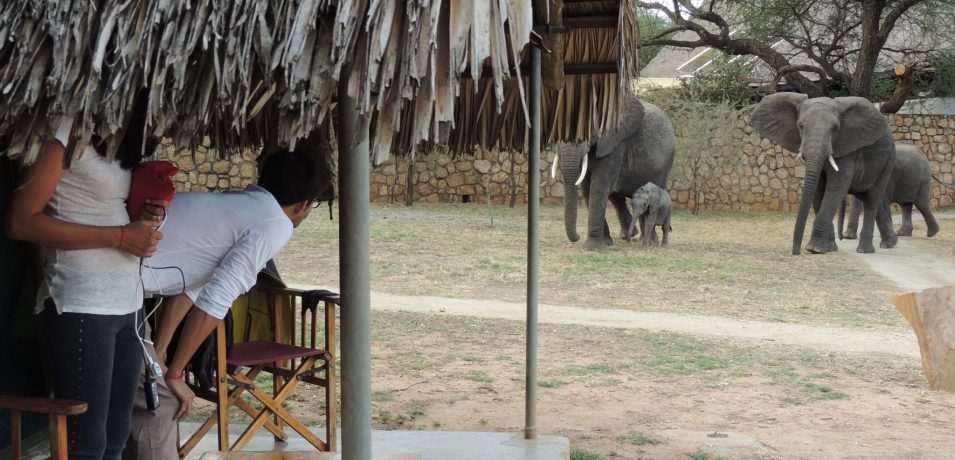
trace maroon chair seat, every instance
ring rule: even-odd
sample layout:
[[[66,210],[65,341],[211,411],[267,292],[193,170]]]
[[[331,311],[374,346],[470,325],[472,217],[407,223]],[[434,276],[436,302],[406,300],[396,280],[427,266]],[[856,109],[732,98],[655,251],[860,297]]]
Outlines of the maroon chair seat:
[[[234,344],[233,351],[233,356],[227,360],[228,365],[248,367],[276,362],[322,355],[326,353],[323,349],[309,348],[273,342],[259,341],[239,343]]]

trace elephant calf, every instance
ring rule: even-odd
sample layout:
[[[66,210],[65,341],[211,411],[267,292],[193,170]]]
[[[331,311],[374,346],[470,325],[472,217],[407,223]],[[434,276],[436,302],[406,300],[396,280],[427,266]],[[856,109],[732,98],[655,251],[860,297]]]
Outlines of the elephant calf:
[[[633,212],[633,217],[628,233],[632,238],[638,219],[640,224],[640,239],[645,247],[658,245],[655,228],[658,224],[663,232],[662,247],[668,247],[669,234],[672,229],[671,225],[672,201],[667,191],[652,183],[647,183],[636,190],[632,198]]]
[[[900,205],[902,212],[902,223],[896,234],[900,236],[911,236],[913,227],[911,218],[913,205],[919,210],[925,221],[927,228],[927,236],[932,238],[939,230],[939,226],[931,210],[931,181],[933,177],[929,161],[924,153],[915,145],[908,143],[896,143],[896,158],[891,180],[885,193],[889,201]],[[858,199],[853,197],[847,226],[843,233],[843,226],[845,203],[840,211],[838,222],[839,235],[840,239],[856,239],[859,217],[862,205]]]

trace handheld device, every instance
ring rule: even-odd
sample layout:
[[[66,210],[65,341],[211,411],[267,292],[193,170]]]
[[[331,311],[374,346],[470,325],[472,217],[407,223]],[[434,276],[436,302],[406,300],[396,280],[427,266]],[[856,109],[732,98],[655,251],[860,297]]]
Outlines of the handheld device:
[[[145,373],[144,392],[147,410],[154,411],[158,409],[160,405],[160,400],[159,396],[158,385],[155,378],[154,370],[148,363],[145,367]],[[158,363],[154,365],[158,367]]]

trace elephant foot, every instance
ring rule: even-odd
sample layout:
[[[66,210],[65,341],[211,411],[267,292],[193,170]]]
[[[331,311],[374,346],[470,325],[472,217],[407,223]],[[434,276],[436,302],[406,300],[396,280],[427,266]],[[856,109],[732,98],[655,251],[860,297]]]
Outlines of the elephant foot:
[[[927,237],[932,237],[938,233],[939,229],[939,228],[938,224],[933,224],[928,226]]]
[[[829,243],[828,252],[836,252],[840,249],[835,241],[830,241]]]
[[[828,252],[828,248],[827,247],[817,246],[811,244],[806,246],[806,251],[813,254],[824,254]]]
[[[847,230],[843,235],[843,239],[849,239],[847,240],[857,239],[857,231],[855,230]]]
[[[882,239],[880,243],[880,248],[886,249],[890,249],[895,247],[896,246],[898,242],[898,237],[896,236],[891,237],[893,238],[886,239]]]
[[[829,252],[832,250],[832,246],[836,243],[824,240],[823,238],[815,239],[815,238],[810,240],[809,244],[806,246],[806,250],[811,253],[816,254],[824,254]]]
[[[612,240],[608,241],[601,239],[588,239],[584,246],[585,250],[592,251],[596,251],[606,247],[612,246],[613,244]]]
[[[913,228],[909,225],[904,225],[900,227],[896,233],[897,236],[900,236],[911,237]]]
[[[856,250],[857,253],[863,253],[867,254],[871,253],[875,253],[875,249],[871,242],[865,243],[864,243],[860,241],[860,242]]]

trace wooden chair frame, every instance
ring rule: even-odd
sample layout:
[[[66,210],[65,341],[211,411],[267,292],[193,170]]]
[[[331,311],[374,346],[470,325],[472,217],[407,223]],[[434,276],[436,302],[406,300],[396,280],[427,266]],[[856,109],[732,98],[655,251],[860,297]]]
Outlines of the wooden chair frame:
[[[21,411],[45,414],[49,415],[49,431],[51,455],[52,460],[66,460],[68,456],[67,431],[66,417],[81,414],[87,411],[87,402],[37,397],[28,397],[0,395],[0,409],[9,409],[11,414],[11,443],[10,452],[12,460],[18,460],[22,457],[21,435]]]
[[[320,450],[337,450],[337,445],[336,334],[336,307],[340,308],[340,300],[337,295],[321,297],[320,303],[324,305],[324,344],[316,344],[319,316],[318,310],[301,309],[299,325],[301,335],[295,341],[293,332],[293,345],[315,349],[317,345],[324,345],[322,354],[299,360],[290,360],[286,369],[280,362],[253,366],[243,373],[237,368],[230,369],[225,358],[226,334],[224,323],[220,322],[216,329],[217,352],[215,390],[194,388],[197,396],[215,403],[217,407],[216,413],[204,422],[199,428],[180,448],[179,455],[184,458],[214,426],[218,426],[218,447],[221,452],[241,450],[260,428],[267,428],[279,442],[288,439],[283,427],[287,425]],[[325,387],[326,393],[326,442],[319,439],[280,405],[302,381]],[[273,328],[273,340],[280,343],[282,318],[281,301],[283,297],[303,297],[307,290],[270,286],[256,288],[265,293]],[[230,446],[228,431],[228,408],[233,404],[254,419],[252,423]],[[263,371],[273,374],[273,392],[270,396],[254,385],[255,378]],[[261,410],[256,409],[240,397],[247,391],[265,407]],[[314,375],[324,370],[325,378]]]

